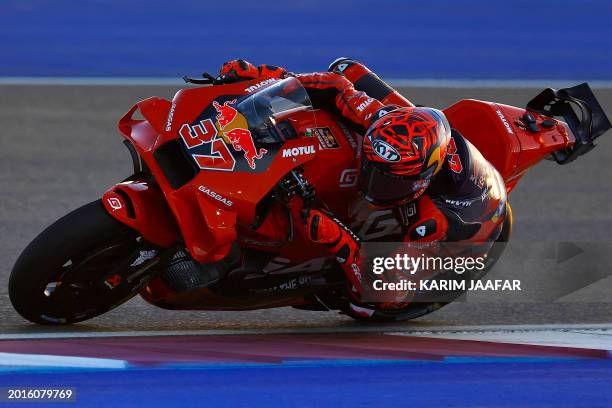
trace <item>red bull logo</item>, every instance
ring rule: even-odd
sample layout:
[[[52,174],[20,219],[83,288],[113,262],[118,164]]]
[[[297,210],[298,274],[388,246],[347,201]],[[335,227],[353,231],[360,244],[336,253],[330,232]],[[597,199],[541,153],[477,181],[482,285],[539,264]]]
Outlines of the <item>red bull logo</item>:
[[[267,150],[263,148],[257,150],[251,132],[247,129],[248,125],[246,119],[231,105],[236,103],[236,99],[224,102],[222,105],[215,101],[213,102],[213,106],[218,113],[216,117],[220,130],[223,135],[231,144],[234,150],[238,152],[242,151],[245,158],[251,169],[256,169],[255,159],[261,159]]]
[[[222,106],[216,101],[213,102],[213,106],[218,113],[217,118],[222,129],[228,124],[232,122],[238,113],[236,109],[229,105],[236,103],[236,99],[232,99],[234,100],[224,102]]]
[[[233,148],[237,151],[243,151],[245,158],[252,169],[255,169],[255,164],[254,159],[261,159],[267,150],[263,148],[257,151],[253,141],[252,136],[249,130],[241,128],[236,128],[224,133],[230,139]]]

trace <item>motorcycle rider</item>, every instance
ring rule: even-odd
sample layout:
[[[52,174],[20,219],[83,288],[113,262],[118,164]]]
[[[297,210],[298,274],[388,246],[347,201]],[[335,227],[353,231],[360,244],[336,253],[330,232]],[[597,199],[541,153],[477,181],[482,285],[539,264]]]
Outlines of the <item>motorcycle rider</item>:
[[[473,145],[451,127],[442,112],[434,108],[416,107],[360,63],[342,57],[330,65],[329,71],[306,74],[291,74],[284,69],[270,65],[256,66],[240,58],[223,64],[217,81],[224,83],[255,79],[296,77],[307,91],[314,106],[335,112],[364,136],[360,156],[360,187],[366,199],[375,207],[392,208],[403,229],[405,242],[493,242],[499,237],[506,217],[510,217],[504,182],[500,175]],[[331,214],[321,209],[307,207],[303,213],[307,237],[313,242],[324,245],[340,264],[351,286],[351,312],[365,318],[371,316],[376,308],[403,307],[402,301],[383,302],[377,305],[365,304],[361,301],[363,278],[361,268],[360,240],[351,230]]]

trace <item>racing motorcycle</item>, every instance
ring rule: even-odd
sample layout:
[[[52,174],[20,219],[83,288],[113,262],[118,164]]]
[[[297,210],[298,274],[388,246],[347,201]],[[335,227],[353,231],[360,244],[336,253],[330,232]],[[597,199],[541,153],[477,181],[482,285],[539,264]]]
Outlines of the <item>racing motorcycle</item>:
[[[333,113],[313,108],[305,89],[296,78],[255,80],[231,84],[212,84],[212,77],[187,80],[200,85],[180,90],[171,101],[153,97],[139,102],[120,119],[118,127],[131,154],[135,173],[108,190],[101,199],[80,207],[52,224],[28,245],[15,263],[9,282],[10,300],[20,316],[39,324],[67,324],[83,321],[108,311],[138,294],[151,304],[167,309],[202,310],[246,310],[289,306],[307,310],[337,310],[358,318],[350,309],[344,275],[333,257],[305,239],[296,223],[301,221],[286,203],[288,195],[303,176],[314,186],[317,198],[366,242],[401,241],[401,227],[392,211],[369,206],[358,190],[358,155],[361,136]],[[527,170],[546,157],[565,165],[594,147],[593,141],[612,126],[586,82],[573,88],[544,90],[523,108],[476,100],[462,100],[444,110],[454,132],[462,134],[498,169],[510,193]],[[445,302],[415,301],[399,309],[375,311],[372,320],[403,320],[418,317],[440,308]],[[507,241],[512,223],[509,216],[499,240]]]

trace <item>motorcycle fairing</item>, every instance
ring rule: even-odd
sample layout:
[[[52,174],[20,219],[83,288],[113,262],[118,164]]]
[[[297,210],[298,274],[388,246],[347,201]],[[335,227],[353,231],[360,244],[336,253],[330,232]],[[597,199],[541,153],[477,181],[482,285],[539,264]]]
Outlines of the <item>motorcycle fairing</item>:
[[[269,146],[270,152],[265,154],[271,159],[261,171],[221,171],[209,169],[198,169],[188,150],[181,145],[180,129],[186,124],[191,126],[205,120],[206,112],[210,113],[214,102],[221,104],[248,94],[251,86],[256,85],[258,80],[236,84],[180,90],[171,103],[158,98],[150,98],[135,105],[119,122],[119,128],[124,137],[130,140],[158,183],[179,226],[187,248],[197,262],[214,262],[224,257],[229,249],[229,242],[235,237],[236,223],[248,225],[253,222],[258,202],[275,186],[282,177],[294,168],[312,160],[316,155],[318,147],[315,138],[300,135],[277,146]],[[292,112],[290,120],[299,120],[301,126],[316,128],[315,118],[312,112]],[[171,182],[167,176],[176,173],[185,173],[185,169],[192,169],[193,173],[184,178],[185,182],[181,186]],[[145,117],[144,121],[133,118],[137,109]],[[242,154],[229,147],[235,158]],[[165,155],[171,155],[171,160],[160,160]],[[167,166],[183,166],[182,168],[168,169]],[[265,90],[266,86],[261,86],[257,91]]]
[[[162,194],[157,187],[146,181],[136,179],[125,181],[114,186],[105,193],[102,198],[103,205],[109,213],[119,221],[140,232],[143,238],[149,242],[162,247],[169,247],[175,244],[179,236],[179,231]]]

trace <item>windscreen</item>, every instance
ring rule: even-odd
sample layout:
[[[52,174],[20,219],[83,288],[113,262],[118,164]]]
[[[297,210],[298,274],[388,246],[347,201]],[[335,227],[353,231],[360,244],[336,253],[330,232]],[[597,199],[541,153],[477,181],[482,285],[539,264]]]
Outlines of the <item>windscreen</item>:
[[[313,116],[311,102],[305,89],[296,78],[287,78],[263,89],[251,95],[239,103],[236,108],[246,119],[253,138],[258,143],[265,144],[280,143],[298,136],[288,120],[289,114],[300,111],[307,112]]]

